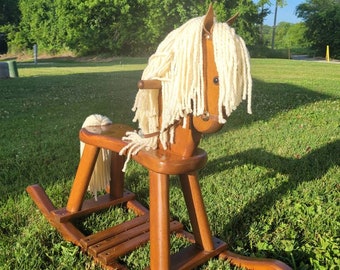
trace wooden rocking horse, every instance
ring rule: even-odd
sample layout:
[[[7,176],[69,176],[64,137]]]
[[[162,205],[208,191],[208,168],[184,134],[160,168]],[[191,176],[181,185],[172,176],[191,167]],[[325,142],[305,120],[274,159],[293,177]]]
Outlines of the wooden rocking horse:
[[[108,269],[125,269],[116,259],[123,255],[150,241],[150,268],[154,270],[179,269],[192,269],[217,256],[221,259],[228,260],[233,264],[251,269],[292,269],[280,261],[267,259],[255,259],[237,255],[227,250],[226,243],[212,236],[199,185],[197,172],[207,163],[207,153],[198,147],[202,134],[216,132],[223,126],[225,119],[250,92],[251,86],[248,55],[243,40],[235,34],[233,29],[229,27],[234,18],[225,23],[215,23],[211,5],[205,17],[196,18],[170,33],[151,58],[138,86],[139,90],[135,101],[136,119],[140,123],[141,133],[134,132],[130,127],[120,124],[112,124],[82,128],[79,134],[80,139],[85,145],[66,208],[56,209],[42,188],[38,185],[28,186],[27,191],[43,214],[65,239],[79,246],[103,266]],[[78,218],[116,205],[131,209],[138,215],[134,219],[88,236],[83,234],[72,222]],[[133,193],[124,189],[124,171],[126,163],[130,158],[145,167],[149,173],[150,206],[148,210],[136,201]],[[94,199],[84,200],[100,149],[108,149],[111,153],[110,183],[106,194]],[[182,224],[169,218],[169,175],[178,175],[192,226],[192,234],[184,231]],[[190,240],[191,245],[170,256],[170,235],[174,231]],[[188,35],[192,32],[196,32],[193,43],[198,43],[194,49],[189,47]],[[190,70],[188,57],[192,59],[198,71]],[[228,52],[224,52],[228,46],[232,49]],[[183,67],[179,65],[181,61],[185,63]],[[223,93],[221,88],[227,88]],[[223,62],[224,57],[229,58]],[[177,75],[182,76],[179,80]]]

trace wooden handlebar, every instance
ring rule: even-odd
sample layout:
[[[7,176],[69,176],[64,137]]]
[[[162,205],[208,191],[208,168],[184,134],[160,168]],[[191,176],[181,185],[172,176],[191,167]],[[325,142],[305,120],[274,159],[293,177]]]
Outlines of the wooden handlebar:
[[[162,87],[161,81],[159,80],[140,80],[137,85],[139,89],[161,89]]]

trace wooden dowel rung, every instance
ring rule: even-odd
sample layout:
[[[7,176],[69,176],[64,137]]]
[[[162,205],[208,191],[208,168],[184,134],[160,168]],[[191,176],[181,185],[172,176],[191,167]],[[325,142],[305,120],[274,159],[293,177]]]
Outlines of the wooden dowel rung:
[[[159,80],[140,80],[137,85],[139,89],[161,89],[162,87],[161,81]]]

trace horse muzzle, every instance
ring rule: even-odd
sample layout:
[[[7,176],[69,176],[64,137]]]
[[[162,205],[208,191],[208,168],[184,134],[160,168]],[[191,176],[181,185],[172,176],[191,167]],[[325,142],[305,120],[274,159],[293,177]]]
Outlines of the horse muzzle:
[[[223,124],[218,122],[218,115],[210,114],[208,113],[210,112],[206,112],[202,115],[193,117],[193,125],[196,130],[201,133],[205,134],[214,133],[220,130],[223,126]]]

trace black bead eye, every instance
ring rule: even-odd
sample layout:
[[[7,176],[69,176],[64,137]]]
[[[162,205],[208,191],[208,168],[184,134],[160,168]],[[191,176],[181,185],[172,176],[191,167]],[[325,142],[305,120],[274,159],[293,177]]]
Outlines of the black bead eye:
[[[219,83],[219,77],[217,76],[213,78],[213,80],[214,84],[218,85]]]

